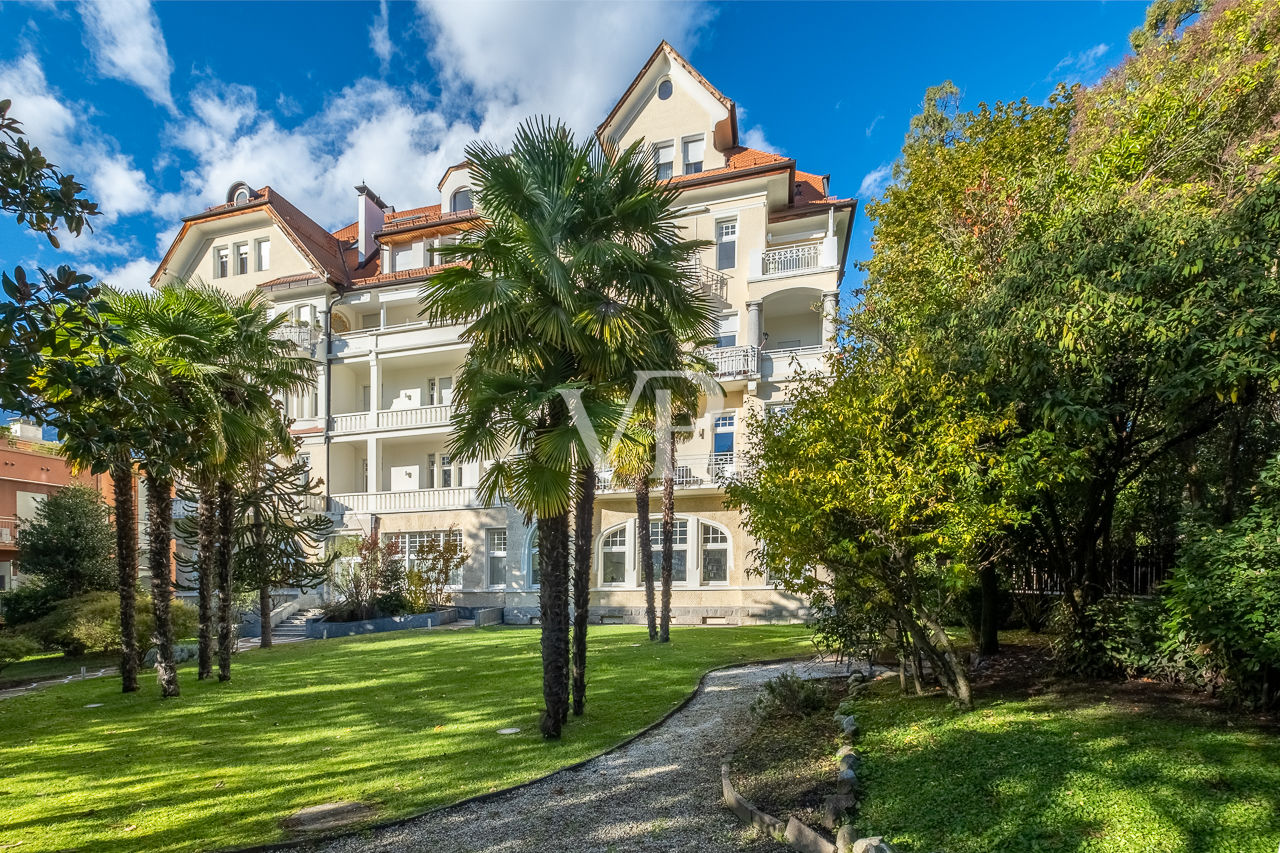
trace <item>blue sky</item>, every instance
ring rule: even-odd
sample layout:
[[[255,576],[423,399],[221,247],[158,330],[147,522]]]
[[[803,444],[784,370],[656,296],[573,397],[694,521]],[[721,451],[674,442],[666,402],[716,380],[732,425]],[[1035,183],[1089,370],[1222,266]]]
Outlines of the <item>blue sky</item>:
[[[403,209],[436,202],[439,176],[477,135],[502,143],[520,118],[537,113],[554,113],[585,133],[594,128],[661,38],[671,41],[703,74],[737,103],[745,143],[795,157],[803,170],[831,174],[834,193],[865,199],[880,192],[926,87],[951,78],[964,92],[964,103],[1025,97],[1042,102],[1059,79],[1092,82],[1125,56],[1128,32],[1141,23],[1146,6],[1142,2],[858,3],[426,3],[149,3],[144,0],[106,0],[85,4],[7,2],[0,6],[0,93],[51,159],[78,175],[105,209],[94,233],[55,252],[5,219],[0,225],[0,264],[72,264],[121,286],[144,286],[183,216],[222,200],[231,182],[269,183],[330,229],[354,220],[354,184],[365,181],[389,202]],[[850,258],[865,258],[869,251],[870,225],[860,211]]]

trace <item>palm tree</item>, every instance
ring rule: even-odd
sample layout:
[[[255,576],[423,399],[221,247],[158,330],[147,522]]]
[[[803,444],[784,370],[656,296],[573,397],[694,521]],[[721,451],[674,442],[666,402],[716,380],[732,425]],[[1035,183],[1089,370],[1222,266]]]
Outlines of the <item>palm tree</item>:
[[[577,496],[577,519],[584,519],[583,465],[594,462],[571,417],[564,392],[580,393],[593,430],[608,435],[621,414],[616,388],[630,379],[633,354],[647,352],[672,314],[683,322],[690,294],[677,263],[699,245],[680,241],[674,215],[675,190],[659,183],[638,143],[622,152],[606,151],[593,140],[579,144],[563,125],[535,119],[520,126],[510,153],[480,143],[467,148],[478,204],[488,221],[447,254],[465,263],[437,274],[421,289],[425,313],[434,318],[468,323],[463,336],[471,344],[457,383],[452,451],[459,459],[493,461],[480,478],[480,494],[496,500],[500,495],[537,521],[540,554],[544,712],[541,727],[545,737],[558,737],[569,710],[569,515]],[[580,546],[590,539],[589,522],[575,531]],[[585,605],[578,616],[585,653]],[[575,600],[581,586],[575,572]]]

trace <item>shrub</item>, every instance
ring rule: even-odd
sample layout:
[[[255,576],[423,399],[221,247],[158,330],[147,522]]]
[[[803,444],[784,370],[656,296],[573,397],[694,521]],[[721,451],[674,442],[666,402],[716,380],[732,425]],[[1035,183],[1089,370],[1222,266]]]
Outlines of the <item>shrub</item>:
[[[37,580],[31,579],[4,595],[3,600],[3,614],[6,624],[12,627],[19,627],[35,622],[51,612],[62,597],[56,590]]]
[[[460,572],[470,555],[462,545],[456,526],[452,526],[442,535],[430,537],[411,554],[405,574],[405,593],[413,612],[427,612],[447,605],[453,597],[445,590],[451,580]]]
[[[35,642],[25,637],[13,635],[0,635],[0,671],[10,665],[39,652],[40,648]]]
[[[59,649],[72,657],[90,651],[112,652],[121,650],[121,637],[118,594],[97,592],[59,602],[50,614],[25,628],[24,632],[48,648]],[[151,645],[154,626],[150,596],[139,592],[136,599],[136,631],[139,647],[145,649]],[[183,602],[176,600],[171,603],[171,615],[175,638],[192,637],[197,630],[197,615],[195,609]]]
[[[1059,672],[1096,677],[1151,678],[1170,682],[1203,683],[1204,676],[1187,644],[1167,632],[1168,612],[1164,603],[1157,599],[1106,598],[1086,610],[1088,630],[1070,627],[1070,613],[1064,605],[1056,616],[1061,631],[1051,646]]]
[[[868,675],[872,668],[877,651],[884,644],[887,625],[879,611],[847,595],[830,596],[824,592],[812,597],[811,606],[814,614],[813,627],[813,641],[822,655],[835,655],[837,661],[866,661]]]
[[[811,715],[823,709],[827,702],[828,692],[825,685],[818,681],[806,680],[791,672],[786,672],[768,681],[764,684],[761,694],[753,701],[752,712],[759,718],[775,716],[803,717]]]

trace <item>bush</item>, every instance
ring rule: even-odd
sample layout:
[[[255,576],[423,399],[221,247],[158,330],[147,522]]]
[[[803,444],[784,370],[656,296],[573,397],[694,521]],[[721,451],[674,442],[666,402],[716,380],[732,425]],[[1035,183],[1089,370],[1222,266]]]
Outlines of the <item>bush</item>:
[[[1205,677],[1187,644],[1170,635],[1167,630],[1168,610],[1161,600],[1107,598],[1086,610],[1088,631],[1071,626],[1069,610],[1063,605],[1056,617],[1061,631],[1051,644],[1059,672],[1096,677],[1150,678],[1177,683],[1204,683]]]
[[[822,655],[834,655],[838,661],[866,661],[868,674],[870,674],[877,652],[885,643],[886,622],[877,610],[846,595],[830,596],[822,592],[812,598],[814,644]]]
[[[0,635],[0,671],[10,665],[39,652],[40,648],[36,643],[25,637],[13,635]]]
[[[122,650],[118,594],[98,592],[58,602],[53,611],[40,620],[25,627],[24,632],[48,648],[58,649],[71,656],[77,656],[89,651],[113,652]],[[154,626],[150,596],[139,592],[136,599],[136,631],[139,648],[146,649],[151,645]],[[197,614],[194,608],[183,602],[176,600],[171,603],[171,615],[175,638],[193,637],[197,629]]]
[[[754,700],[751,711],[759,718],[774,716],[805,717],[820,711],[825,707],[828,697],[827,687],[819,681],[806,680],[791,672],[786,672],[768,681],[764,684],[761,694]]]
[[[1274,492],[1274,478],[1266,478],[1270,491],[1243,517],[1221,529],[1197,529],[1190,531],[1165,592],[1169,615],[1166,627],[1168,643],[1190,648],[1196,662],[1204,669],[1212,686],[1222,686],[1227,697],[1247,705],[1268,706],[1280,701],[1280,536],[1280,502]]]
[[[36,580],[29,580],[3,596],[3,617],[8,626],[17,628],[34,622],[51,613],[59,601],[63,598],[57,591]]]

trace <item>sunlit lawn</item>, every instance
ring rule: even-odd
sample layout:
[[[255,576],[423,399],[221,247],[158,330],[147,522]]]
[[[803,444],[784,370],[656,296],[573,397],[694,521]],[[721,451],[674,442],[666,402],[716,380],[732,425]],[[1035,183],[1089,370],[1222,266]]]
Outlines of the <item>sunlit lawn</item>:
[[[1188,701],[1144,702],[1142,685],[1093,684],[1038,696],[980,696],[974,713],[960,714],[941,697],[902,697],[892,682],[879,684],[856,702],[865,787],[857,823],[863,834],[883,834],[903,853],[967,853],[1112,852],[1159,853],[1274,853],[1280,845],[1280,734]]]
[[[410,632],[293,644],[237,656],[232,683],[197,682],[190,667],[182,667],[182,698],[161,702],[150,674],[138,694],[122,695],[115,677],[71,683],[0,703],[0,850],[19,844],[21,853],[69,849],[102,851],[205,850],[281,839],[280,820],[306,805],[353,799],[377,806],[380,818],[403,816],[531,779],[603,751],[657,719],[686,696],[706,670],[734,662],[795,656],[813,649],[802,627],[674,628],[670,646],[650,645],[641,626],[599,626],[592,629],[587,714],[569,722],[562,742],[544,743],[537,731],[541,676],[537,630],[497,629]],[[517,735],[497,735],[503,727],[520,727]]]

